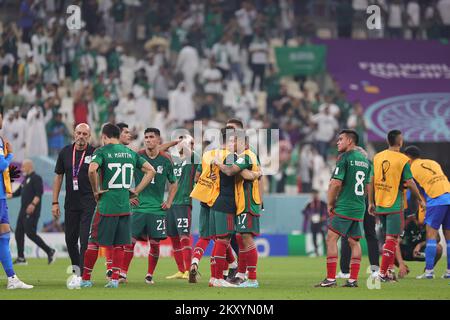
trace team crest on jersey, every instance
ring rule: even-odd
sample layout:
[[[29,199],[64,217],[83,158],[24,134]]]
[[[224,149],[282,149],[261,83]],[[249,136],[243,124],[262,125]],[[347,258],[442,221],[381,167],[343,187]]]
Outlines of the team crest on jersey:
[[[162,174],[163,172],[163,166],[158,166],[157,168],[157,172],[158,174]]]

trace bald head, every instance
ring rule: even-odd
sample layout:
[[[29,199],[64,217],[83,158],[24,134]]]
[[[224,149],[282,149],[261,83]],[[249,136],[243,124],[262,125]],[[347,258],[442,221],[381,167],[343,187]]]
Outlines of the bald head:
[[[82,150],[86,147],[89,142],[91,135],[90,129],[89,125],[85,123],[81,123],[76,126],[74,134],[75,145],[77,149]]]
[[[33,162],[29,159],[25,159],[22,164],[22,172],[26,175],[27,175],[31,174],[34,170],[34,166]]]

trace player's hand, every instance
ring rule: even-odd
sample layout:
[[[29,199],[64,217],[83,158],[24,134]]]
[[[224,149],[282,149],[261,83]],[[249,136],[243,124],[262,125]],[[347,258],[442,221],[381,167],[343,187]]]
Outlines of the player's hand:
[[[133,198],[130,198],[130,205],[134,207],[138,206],[139,205],[139,201],[137,197]]]
[[[13,182],[20,177],[21,170],[19,170],[17,166],[11,165],[9,166],[10,178],[11,182]]]
[[[214,181],[218,178],[217,177],[215,173],[211,172],[209,178]]]
[[[35,206],[31,203],[27,206],[26,210],[26,214],[28,215],[32,215],[33,214],[35,210]]]
[[[94,192],[94,197],[96,201],[97,202],[98,202],[103,194],[109,191],[110,190],[99,190],[101,191]]]
[[[418,204],[425,212],[426,208],[426,204],[424,200],[420,199],[418,202]]]
[[[13,197],[12,193],[6,193],[6,198],[8,199],[12,199]]]
[[[334,213],[334,206],[328,205],[327,209],[328,213],[329,216],[331,217]]]
[[[8,154],[9,153],[13,153],[13,151],[12,146],[8,140],[5,140],[4,143],[5,148]]]
[[[55,220],[59,219],[60,215],[60,211],[59,204],[53,204],[52,207],[52,215],[55,219]]]
[[[372,203],[373,204],[369,204],[368,209],[368,213],[373,216],[375,216],[375,208],[376,208],[374,204]]]
[[[409,275],[409,269],[407,265],[403,263],[404,264],[399,265],[399,274],[398,272],[399,278],[404,278],[408,273]]]
[[[417,258],[420,257],[420,252],[421,248],[422,248],[420,243],[416,245],[413,251],[413,257]]]
[[[137,199],[138,197],[138,193],[134,190],[136,189],[129,189],[129,199]]]
[[[163,210],[167,210],[171,208],[171,204],[167,203],[168,202],[163,202],[161,206],[161,207]]]

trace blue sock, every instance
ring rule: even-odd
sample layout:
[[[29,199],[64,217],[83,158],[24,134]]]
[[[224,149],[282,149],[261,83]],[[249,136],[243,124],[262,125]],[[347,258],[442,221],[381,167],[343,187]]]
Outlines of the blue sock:
[[[437,247],[437,243],[436,239],[427,239],[426,241],[425,256],[426,266],[426,270],[433,270],[434,268],[435,259],[436,255]]]
[[[450,240],[447,240],[446,243],[447,260],[447,271],[449,271],[450,269]]]
[[[15,275],[15,273],[13,269],[12,257],[11,256],[9,244],[10,240],[10,232],[0,234],[0,261],[6,273],[7,277],[11,277]]]

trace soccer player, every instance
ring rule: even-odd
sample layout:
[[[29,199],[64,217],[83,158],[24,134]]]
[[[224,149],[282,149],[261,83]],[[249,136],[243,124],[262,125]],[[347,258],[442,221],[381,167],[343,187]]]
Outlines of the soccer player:
[[[256,277],[256,273],[258,254],[254,240],[254,237],[260,234],[259,219],[261,208],[260,183],[259,179],[250,180],[246,180],[237,175],[236,184],[238,189],[238,193],[244,196],[238,198],[236,216],[235,215],[236,237],[239,245],[238,268],[238,272],[234,278],[230,279],[230,283],[238,285],[245,288],[257,288],[259,285]],[[243,131],[237,131],[236,140],[236,150],[239,158],[231,165],[218,163],[221,172],[228,176],[232,176],[237,174],[246,169],[258,174],[261,172],[260,165],[258,160],[256,154],[249,149],[248,139],[245,135]],[[248,281],[245,281],[245,276],[248,269]]]
[[[97,208],[92,223],[88,248],[85,254],[85,263],[83,275],[80,287],[85,288],[92,287],[91,274],[98,256],[98,251],[100,246],[113,248],[112,271],[111,280],[106,284],[105,288],[117,288],[120,269],[124,254],[124,246],[131,244],[130,223],[130,195],[133,199],[139,195],[155,176],[155,171],[152,166],[135,152],[126,147],[119,142],[120,130],[117,126],[108,123],[103,126],[101,135],[103,146],[95,151],[89,169],[89,178],[97,204]],[[138,169],[142,174],[142,178],[138,181],[135,190],[131,189],[133,174]],[[97,170],[99,170],[102,178],[100,191]]]
[[[173,157],[174,167],[174,174],[177,179],[178,186],[178,190],[175,196],[172,207],[167,211],[167,233],[172,243],[174,258],[178,268],[178,272],[171,276],[166,277],[166,279],[188,279],[192,256],[192,249],[190,236],[192,201],[190,197],[193,188],[195,175],[200,161],[199,157],[194,151],[194,139],[190,136],[181,137],[181,141],[178,145],[178,150],[181,157]]]
[[[3,175],[0,179],[0,262],[2,265],[7,277],[7,289],[32,289],[34,286],[26,284],[19,279],[14,272],[12,259],[9,245],[10,239],[10,228],[7,203],[6,199],[11,197],[12,194],[11,183],[9,172],[9,166],[13,157],[12,148],[9,142],[4,140],[3,138],[0,138],[0,171]],[[2,127],[2,122],[3,120],[2,115],[0,112],[0,130]]]
[[[216,196],[210,211],[210,234],[214,237],[215,241],[213,249],[211,264],[212,272],[212,278],[209,285],[215,287],[233,287],[237,286],[222,279],[224,270],[228,269],[228,263],[226,259],[226,253],[230,246],[231,235],[235,232],[235,218],[238,208],[237,204],[240,204],[245,199],[240,199],[241,195],[235,190],[236,181],[236,177],[227,175],[221,171],[217,174],[219,188],[216,192]],[[218,170],[218,164],[231,165],[237,160],[236,150],[237,144],[235,135],[229,133],[234,132],[234,129],[226,128],[221,130],[223,144],[220,156],[213,159],[213,166]],[[253,177],[259,178],[260,173],[253,173],[246,170],[243,174],[249,173]]]
[[[156,174],[152,181],[132,204],[132,243],[126,247],[127,251],[122,265],[121,276],[125,282],[133,254],[135,245],[137,240],[149,241],[150,247],[148,258],[148,271],[145,278],[146,284],[154,284],[153,275],[159,258],[160,240],[167,238],[166,225],[167,227],[166,212],[171,208],[177,189],[177,181],[175,176],[171,157],[167,153],[159,151],[160,137],[160,131],[156,128],[147,128],[144,133],[144,140],[146,149],[139,151],[140,156],[151,164],[156,170]],[[168,197],[164,202],[164,197],[166,182],[169,181]],[[141,181],[143,175],[138,172],[135,173],[136,182]]]
[[[353,130],[344,129],[340,132],[337,143],[338,150],[341,154],[339,157],[329,185],[328,194],[328,202],[329,224],[326,242],[327,246],[327,277],[315,287],[334,287],[337,285],[336,280],[336,274],[338,250],[337,242],[341,236],[347,236],[351,250],[350,273],[350,277],[343,286],[346,287],[358,287],[357,282],[361,259],[361,248],[359,240],[362,236],[362,223],[364,216],[366,204],[365,199],[369,185],[371,174],[371,165],[367,158],[360,152],[355,149],[359,139],[358,134]]]
[[[403,185],[410,189],[415,199],[417,199],[419,205],[425,208],[425,204],[421,198],[416,185],[413,179],[409,163],[409,158],[400,152],[403,142],[403,138],[400,130],[392,130],[387,134],[388,149],[376,154],[373,161],[374,171],[374,175],[371,183],[372,187],[369,196],[369,213],[379,216],[385,236],[385,242],[383,248],[382,259],[378,277],[380,281],[385,282],[391,281],[388,272],[389,267],[394,265],[395,257],[395,253],[399,236],[403,229],[403,206],[404,204]]]
[[[128,124],[121,122],[116,124],[116,126],[120,129],[120,133],[119,142],[125,146],[128,146],[131,142],[132,137],[129,128]],[[113,251],[110,247],[106,247],[105,250],[105,257],[107,270],[106,275],[107,279],[110,280],[112,275],[112,265]],[[125,249],[126,253],[127,249]]]
[[[409,273],[409,269],[404,261],[425,261],[426,241],[426,230],[424,225],[419,224],[415,213],[411,213],[409,210],[405,210],[405,228],[400,238],[399,244],[396,251],[396,264],[399,268],[399,277],[402,278]],[[437,252],[433,266],[436,265],[442,254],[442,247],[438,242],[437,247]],[[421,279],[425,274],[421,275],[416,278]],[[439,234],[437,239],[439,242]]]
[[[410,146],[405,149],[405,153],[411,160],[411,171],[414,179],[423,192],[426,202],[425,222],[426,226],[425,273],[421,278],[430,279],[434,278],[434,272],[435,258],[437,253],[438,235],[439,229],[442,225],[447,246],[447,272],[441,277],[445,279],[450,279],[450,184],[441,167],[438,163],[432,160],[421,158],[421,153],[419,148],[415,146]]]

